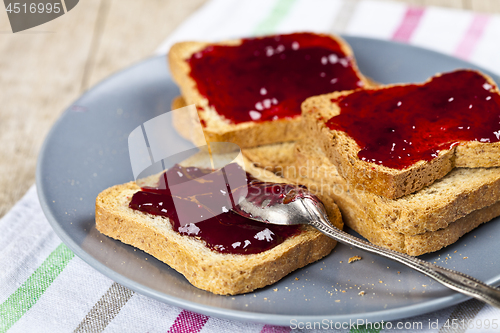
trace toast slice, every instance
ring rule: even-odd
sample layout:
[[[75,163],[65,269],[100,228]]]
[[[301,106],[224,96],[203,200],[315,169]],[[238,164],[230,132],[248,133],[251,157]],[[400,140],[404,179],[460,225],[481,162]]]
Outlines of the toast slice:
[[[188,120],[201,122],[208,142],[234,142],[242,148],[254,147],[272,143],[292,141],[302,136],[303,132],[300,118],[300,103],[307,97],[337,90],[344,90],[370,85],[370,81],[359,72],[351,49],[348,44],[339,37],[319,34],[304,33],[300,34],[283,35],[226,41],[218,43],[194,42],[184,42],[173,45],[167,57],[173,78],[179,86],[183,97],[188,105],[195,104],[197,108],[197,114],[184,115]],[[323,73],[302,72],[296,75],[297,63],[294,71],[286,71],[277,63],[271,63],[264,68],[258,66],[266,59],[278,59],[283,56],[292,58],[294,52],[302,52],[301,47],[313,47],[316,40],[326,41],[329,46],[334,45],[337,51],[328,51],[331,55],[321,57],[322,66],[329,71],[349,69],[350,73],[344,81],[343,76],[328,78],[328,86],[319,84]],[[255,43],[256,47],[264,58],[254,62],[248,54],[244,62],[233,55],[226,59],[224,54],[229,51],[242,49],[250,43]],[[212,49],[217,51],[212,59],[215,63],[196,65],[196,61],[205,57]],[[179,126],[187,120],[174,121],[175,128],[181,133],[186,130]],[[310,93],[298,101],[294,100],[306,92],[309,87],[313,87]],[[285,84],[288,80],[292,83],[281,89],[278,83]],[[230,66],[225,71],[220,69],[221,64]],[[226,77],[230,77],[226,86],[222,85]],[[316,84],[305,84],[312,79]],[[238,67],[242,62],[244,67]]]
[[[221,295],[247,293],[274,283],[291,272],[329,254],[335,246],[337,242],[308,226],[302,226],[302,232],[286,239],[280,244],[264,252],[246,255],[222,253],[211,250],[201,241],[194,237],[182,235],[174,230],[168,218],[148,214],[129,208],[129,204],[134,193],[141,189],[135,181],[109,188],[100,193],[96,200],[96,227],[101,233],[147,252],[170,266],[183,275],[196,287]],[[250,163],[240,156],[238,163],[245,166],[245,170],[260,180],[274,182],[282,182],[284,180],[267,171],[253,167]],[[330,197],[319,195],[327,208],[331,223],[340,228],[343,226],[339,210]],[[200,157],[201,153],[181,163],[185,166],[210,167],[206,156]],[[141,185],[152,185],[158,182],[158,175],[147,178]]]
[[[338,92],[309,98],[302,105],[302,114],[305,130],[309,137],[318,137],[318,143],[329,159],[348,182],[362,187],[366,190],[393,200],[416,192],[448,174],[454,167],[485,168],[500,166],[500,125],[497,119],[500,115],[500,96],[498,88],[491,78],[478,72],[463,70],[435,76],[423,84],[393,85],[349,92]],[[408,156],[406,161],[411,164],[402,168],[396,167],[402,157]],[[449,131],[455,131],[454,135],[475,136],[467,141],[459,136],[452,137]],[[435,148],[429,148],[437,142],[436,136],[446,141]],[[463,128],[481,129],[480,133],[468,133]],[[452,79],[464,79],[461,86],[451,83]],[[371,161],[371,155],[384,160],[376,163]],[[431,100],[423,102],[421,96]],[[410,105],[401,112],[403,105]],[[459,123],[462,113],[465,118]],[[414,149],[415,145],[425,147]],[[425,157],[413,162],[419,156]],[[404,147],[398,151],[394,147]],[[414,92],[425,91],[420,95]],[[414,132],[409,126],[413,125]],[[435,94],[435,98],[428,95]],[[429,120],[424,123],[423,118]]]
[[[340,208],[345,224],[356,231],[371,242],[410,255],[418,255],[438,250],[453,243],[466,233],[495,217],[500,215],[500,168],[481,168],[475,169],[457,168],[430,186],[413,194],[397,199],[389,199],[364,190],[349,183],[338,173],[336,167],[332,164],[319,147],[303,140],[295,146],[296,166],[283,170],[285,177],[291,182],[302,184],[315,191],[331,197]]]
[[[346,195],[339,195],[338,187],[331,185],[320,185],[320,183],[304,177],[295,177],[292,173],[287,173],[288,181],[306,186],[316,192],[321,192],[332,196],[341,211],[345,225],[354,230],[369,241],[374,244],[413,256],[417,256],[437,251],[458,241],[460,237],[473,230],[482,224],[490,221],[494,218],[500,216],[500,200],[489,206],[474,211],[455,221],[450,223],[444,228],[433,231],[428,231],[421,234],[410,235],[404,234],[375,222],[367,213],[363,207],[351,197]]]

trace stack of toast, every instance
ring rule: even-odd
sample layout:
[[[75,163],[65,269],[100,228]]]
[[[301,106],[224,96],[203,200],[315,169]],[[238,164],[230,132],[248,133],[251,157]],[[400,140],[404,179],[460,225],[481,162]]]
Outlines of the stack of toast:
[[[500,215],[500,145],[494,131],[490,130],[492,135],[495,142],[465,141],[452,142],[451,147],[436,150],[430,160],[420,160],[403,168],[393,168],[363,160],[358,156],[361,149],[357,142],[344,131],[331,129],[327,121],[340,114],[339,95],[348,96],[355,92],[344,92],[313,97],[302,103],[302,117],[304,129],[310,139],[299,142],[290,154],[295,156],[295,165],[286,172],[286,176],[299,182],[309,179],[329,184],[331,194],[341,210],[345,224],[373,243],[414,256],[438,250],[453,243],[466,233]],[[479,73],[471,73],[484,80],[486,99],[492,95],[497,115],[488,121],[485,110],[476,113],[486,124],[498,127],[498,88],[490,78]],[[386,94],[391,90],[407,86],[424,87],[441,75],[437,75],[425,83],[417,85],[394,85],[369,89],[373,93]],[[374,105],[367,101],[376,114],[383,107]],[[356,116],[356,126],[362,126],[362,116]],[[434,142],[435,138],[426,129],[429,141]],[[369,127],[374,127],[373,119],[368,119]],[[467,89],[472,89],[469,82],[465,82]],[[416,100],[415,106],[425,102]],[[398,128],[391,123],[390,128]],[[392,121],[384,118],[385,123]],[[361,128],[362,132],[370,128]],[[453,94],[461,94],[455,90]],[[445,99],[453,101],[453,97]]]
[[[338,36],[306,33],[227,41],[220,43],[184,42],[173,46],[168,57],[171,72],[182,93],[172,104],[174,126],[180,135],[200,146],[209,142],[234,142],[241,148],[242,153],[235,161],[258,180],[279,183],[286,182],[304,185],[324,203],[332,224],[341,229],[345,224],[373,243],[411,255],[419,255],[438,250],[455,242],[459,237],[500,214],[500,143],[496,142],[484,144],[471,140],[437,151],[436,158],[420,161],[402,169],[391,168],[361,159],[358,154],[361,149],[357,141],[344,131],[330,126],[331,119],[340,114],[341,99],[359,91],[384,91],[394,86],[380,86],[359,73],[351,47]],[[302,233],[265,252],[246,255],[217,253],[204,246],[201,240],[177,233],[167,218],[136,211],[129,207],[130,200],[141,188],[136,182],[111,187],[98,195],[96,207],[96,226],[100,232],[146,251],[180,272],[195,286],[219,294],[240,294],[269,285],[296,269],[320,259],[331,252],[336,243],[312,228],[305,227]],[[181,164],[200,167],[210,167],[204,151]],[[272,71],[276,60],[295,59],[290,70]],[[484,77],[492,95],[499,95],[498,89],[490,78]],[[250,45],[255,51],[242,60],[240,50]],[[201,124],[204,133],[194,133],[189,129],[194,122]],[[318,80],[331,83],[316,91],[312,85]],[[311,72],[305,71],[311,59],[317,60]],[[192,103],[197,107],[179,112],[174,111]],[[150,183],[159,182],[157,175],[145,180]],[[243,88],[242,96],[235,94]],[[261,61],[267,65],[259,69]]]

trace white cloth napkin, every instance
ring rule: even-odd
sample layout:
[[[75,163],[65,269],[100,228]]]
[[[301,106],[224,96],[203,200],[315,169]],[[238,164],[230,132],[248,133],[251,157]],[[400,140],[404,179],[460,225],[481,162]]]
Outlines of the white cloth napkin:
[[[54,233],[42,213],[34,185],[6,216],[0,220],[0,332],[190,332],[291,332],[293,327],[282,327],[225,320],[194,313],[153,300],[132,291],[114,282],[93,269],[72,253]],[[174,42],[184,40],[216,40],[250,35],[305,31],[341,33],[399,41],[421,46],[465,59],[500,74],[500,16],[431,7],[421,8],[400,3],[366,0],[239,0],[212,0],[186,20],[157,50],[158,54],[166,53]],[[368,328],[362,332],[387,332],[397,330],[412,332],[500,332],[500,311],[475,300],[471,300],[458,305],[425,315],[390,322],[392,329]],[[357,332],[357,328],[349,327],[338,332]]]

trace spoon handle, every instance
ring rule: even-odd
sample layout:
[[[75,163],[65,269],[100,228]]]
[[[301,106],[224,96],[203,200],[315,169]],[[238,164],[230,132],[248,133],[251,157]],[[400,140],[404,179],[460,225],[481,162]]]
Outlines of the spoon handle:
[[[356,247],[366,251],[374,253],[399,262],[416,270],[446,286],[454,290],[475,298],[487,303],[495,307],[500,308],[500,289],[492,287],[474,278],[462,273],[439,266],[419,259],[414,257],[372,244],[351,235],[331,225],[327,218],[321,214],[315,213],[313,215],[319,218],[308,222],[313,226],[326,235],[342,243]]]

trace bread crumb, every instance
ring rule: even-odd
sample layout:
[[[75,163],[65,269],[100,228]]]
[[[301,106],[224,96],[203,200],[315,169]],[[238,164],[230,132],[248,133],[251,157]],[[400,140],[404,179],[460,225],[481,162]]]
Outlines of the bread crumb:
[[[295,280],[298,281],[300,279],[296,277]]]
[[[380,279],[379,283],[383,283],[382,279],[381,281]]]
[[[363,296],[366,294],[364,293],[366,292],[362,291],[358,293],[359,296]]]
[[[463,259],[468,259],[467,255],[466,257],[463,257]]]
[[[335,302],[339,303],[341,301],[339,300],[335,300]]]
[[[361,257],[356,255],[357,256],[350,257],[348,261],[348,263],[350,263],[361,260],[362,259]]]
[[[278,290],[278,288],[273,289],[276,293]]]
[[[397,274],[401,274],[401,272],[399,271],[397,271]]]
[[[343,261],[338,262],[341,263],[343,263]]]

